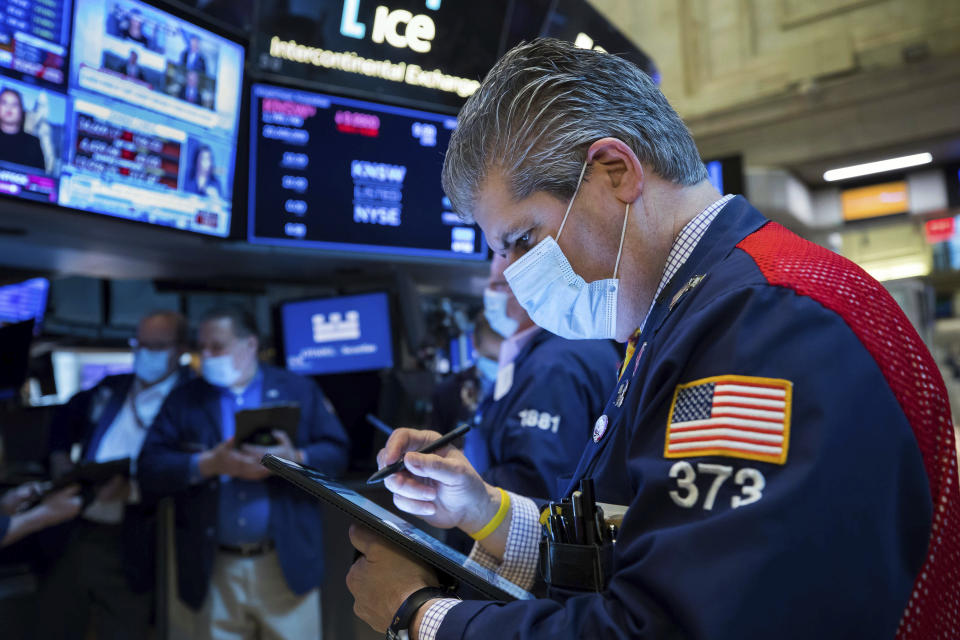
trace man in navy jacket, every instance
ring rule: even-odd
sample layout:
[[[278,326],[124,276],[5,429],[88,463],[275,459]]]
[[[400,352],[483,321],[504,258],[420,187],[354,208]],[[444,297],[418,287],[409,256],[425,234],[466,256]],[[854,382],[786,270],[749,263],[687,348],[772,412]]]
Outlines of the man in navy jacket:
[[[84,638],[88,617],[96,621],[98,636],[141,638],[149,628],[155,576],[156,501],[124,476],[116,476],[100,489],[81,517],[64,528],[44,533],[47,549],[56,548],[60,534],[68,537],[67,547],[43,582],[40,597],[42,611],[57,610],[58,616],[40,615],[37,621],[38,637]],[[78,393],[57,412],[51,425],[51,469],[57,477],[71,468],[70,451],[78,444],[81,462],[103,462],[125,458],[135,461],[154,419],[169,394],[192,377],[190,369],[178,365],[188,346],[188,325],[183,315],[172,311],[159,311],[147,314],[139,323],[134,344],[134,373],[106,377],[92,388]],[[130,472],[136,473],[132,462]]]
[[[359,527],[350,536],[362,555],[346,577],[359,615],[378,630],[402,624],[416,640],[635,638],[960,638],[959,507],[953,428],[943,380],[917,332],[882,285],[849,261],[763,218],[743,197],[723,196],[712,186],[689,132],[649,77],[624,59],[546,38],[514,47],[493,69],[461,111],[444,167],[444,187],[458,211],[477,220],[493,250],[512,262],[505,274],[517,298],[539,325],[586,337],[612,334],[628,344],[626,362],[569,484],[556,497],[571,498],[578,479],[594,478],[597,500],[628,506],[616,536],[609,579],[594,592],[556,583],[538,599],[501,603],[448,599],[422,587],[437,583],[430,573]],[[456,526],[479,539],[474,558],[529,589],[536,575],[541,528],[537,502],[485,484],[457,450],[449,448],[434,454],[406,453],[405,470],[386,479],[397,505],[439,526]],[[377,459],[382,465],[438,436],[397,429]]]
[[[536,326],[514,297],[503,275],[507,262],[495,254],[491,263],[491,272],[485,296],[485,314],[492,328],[504,338],[499,351],[499,368],[495,386],[481,401],[474,416],[474,427],[465,437],[464,452],[474,468],[491,484],[526,496],[548,498],[558,491],[558,483],[568,481],[590,436],[593,422],[601,413],[608,393],[615,383],[619,353],[611,340],[567,340]]]
[[[259,343],[252,318],[240,310],[225,308],[209,312],[198,329],[198,346],[203,356],[203,377],[178,389],[166,402],[145,444],[139,462],[139,478],[144,489],[176,497],[176,551],[180,596],[189,607],[199,610],[207,632],[216,637],[320,637],[319,588],[323,573],[322,521],[316,501],[284,481],[274,478],[258,461],[267,452],[300,462],[332,475],[342,473],[348,461],[347,436],[318,387],[308,379],[257,362]],[[302,415],[293,441],[280,429],[273,432],[279,444],[272,447],[234,446],[234,412],[276,403],[297,403]]]

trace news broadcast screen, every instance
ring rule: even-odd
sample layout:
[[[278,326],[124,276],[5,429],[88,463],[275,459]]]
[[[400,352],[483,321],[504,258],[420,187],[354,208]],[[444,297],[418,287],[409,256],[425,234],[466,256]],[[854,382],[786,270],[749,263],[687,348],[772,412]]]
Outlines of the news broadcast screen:
[[[68,112],[67,83],[71,13],[70,0],[1,0],[0,5],[0,193],[24,199],[56,204],[58,193],[58,179],[64,141],[64,126]]]
[[[443,192],[440,179],[444,154],[457,120],[451,116],[320,94],[257,84],[252,89],[249,241],[259,243],[358,252],[478,260],[486,259],[486,245],[478,227],[461,222]]]
[[[288,370],[305,375],[317,375],[389,368],[393,366],[393,358],[388,296],[385,292],[283,303],[280,308],[280,317],[285,365]]]
[[[68,143],[61,167],[59,203],[65,206],[219,236],[229,234],[234,174],[234,153],[239,113],[244,50],[242,46],[137,0],[77,0],[70,74],[71,112],[65,126]]]

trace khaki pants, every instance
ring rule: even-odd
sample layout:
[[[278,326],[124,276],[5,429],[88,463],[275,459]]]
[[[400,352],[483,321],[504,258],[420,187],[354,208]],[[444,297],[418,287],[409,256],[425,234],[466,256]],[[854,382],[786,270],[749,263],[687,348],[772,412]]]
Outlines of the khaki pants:
[[[215,558],[210,590],[198,617],[199,636],[215,640],[311,640],[321,638],[320,589],[315,589],[301,596],[294,594],[287,585],[275,552],[273,551],[260,556],[242,557],[218,552]]]

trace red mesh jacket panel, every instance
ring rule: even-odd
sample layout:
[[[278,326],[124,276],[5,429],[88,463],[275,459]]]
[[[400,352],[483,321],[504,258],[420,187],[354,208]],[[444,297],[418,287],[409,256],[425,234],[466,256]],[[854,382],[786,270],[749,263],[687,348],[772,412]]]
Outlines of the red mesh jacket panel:
[[[927,556],[899,626],[897,637],[904,640],[960,639],[960,501],[958,497],[954,434],[946,389],[936,364],[919,336],[894,300],[881,285],[849,260],[805,240],[772,221],[736,245],[751,256],[770,284],[785,287],[814,300],[838,314],[852,330],[876,362],[911,425],[923,457],[933,503],[933,519]]]

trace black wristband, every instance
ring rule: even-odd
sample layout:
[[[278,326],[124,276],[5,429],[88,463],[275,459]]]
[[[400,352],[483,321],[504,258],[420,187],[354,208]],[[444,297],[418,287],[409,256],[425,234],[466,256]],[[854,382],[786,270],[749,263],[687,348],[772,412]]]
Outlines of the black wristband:
[[[401,631],[408,631],[418,610],[430,599],[448,597],[449,593],[438,587],[424,587],[409,595],[398,609],[392,619],[391,624],[386,633],[387,640],[399,640]]]

